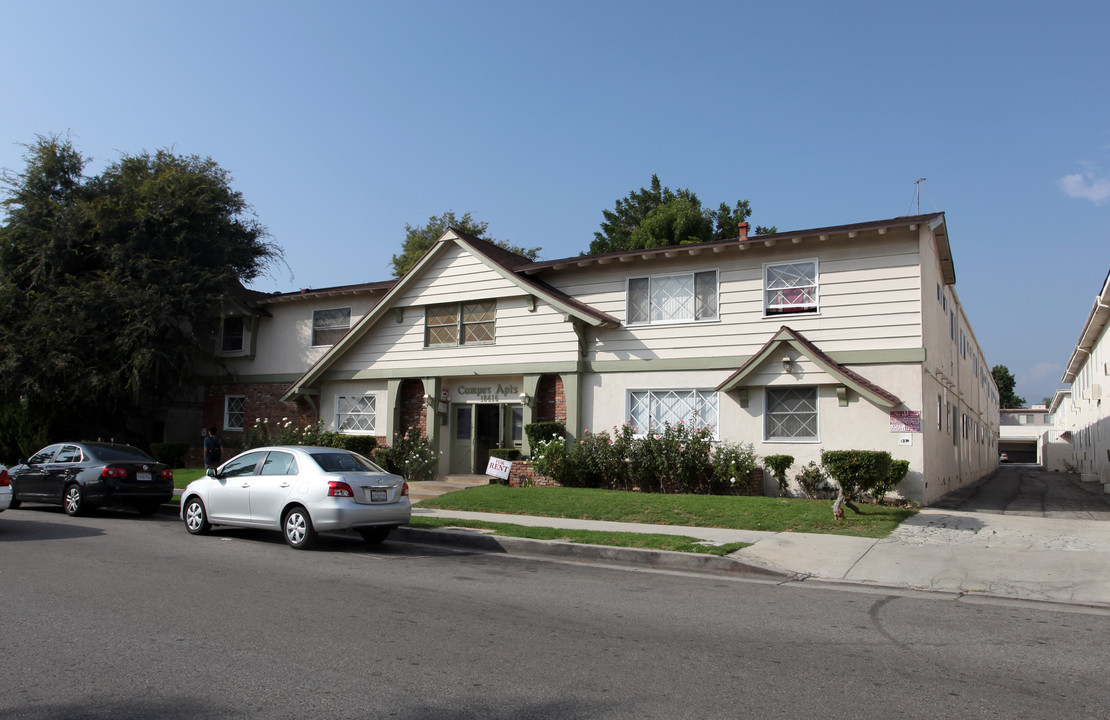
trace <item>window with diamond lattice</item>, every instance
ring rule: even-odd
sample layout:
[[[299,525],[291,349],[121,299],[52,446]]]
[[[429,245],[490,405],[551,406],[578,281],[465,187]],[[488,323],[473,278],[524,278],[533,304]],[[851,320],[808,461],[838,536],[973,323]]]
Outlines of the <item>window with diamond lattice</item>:
[[[715,436],[718,423],[718,394],[714,391],[690,390],[658,390],[654,391],[630,391],[629,396],[629,422],[634,428],[637,435],[662,431],[665,424],[676,425],[681,422],[694,429],[707,427],[713,430]]]
[[[792,439],[803,440],[816,440],[818,435],[817,387],[802,388],[766,388],[765,439],[770,440]]]
[[[766,315],[792,313],[818,312],[817,260],[810,260],[764,266],[764,310]]]
[[[372,395],[362,396],[338,396],[336,403],[336,432],[374,433],[376,426],[376,397]]]
[[[702,321],[709,321],[718,319],[718,294],[717,271],[712,271],[633,278],[628,280],[628,323],[633,324]]]
[[[495,340],[495,325],[496,305],[494,301],[459,303],[426,307],[425,346],[430,347],[454,346],[468,344],[492,344]]]
[[[332,346],[350,329],[351,313],[351,308],[336,308],[334,309],[317,310],[313,312],[313,321],[312,346]]]
[[[244,430],[245,406],[245,396],[237,396],[229,395],[225,397],[225,405],[224,428],[228,430]]]

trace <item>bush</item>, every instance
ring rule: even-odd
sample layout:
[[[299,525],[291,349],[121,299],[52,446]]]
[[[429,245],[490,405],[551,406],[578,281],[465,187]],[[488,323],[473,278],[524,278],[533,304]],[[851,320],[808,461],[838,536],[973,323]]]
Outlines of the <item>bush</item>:
[[[713,454],[712,486],[709,491],[715,494],[730,494],[736,492],[738,483],[743,487],[747,482],[750,475],[758,465],[758,459],[752,444],[738,443],[727,443],[721,442]]]
[[[878,503],[882,503],[885,496],[892,492],[908,473],[909,467],[909,461],[905,460],[895,460],[891,462],[889,474],[884,478],[876,482],[870,490],[872,496]]]
[[[172,468],[179,468],[184,467],[184,462],[185,456],[191,447],[191,444],[187,442],[167,442],[163,443],[150,443],[150,454],[158,461],[168,465]]]
[[[497,448],[489,450],[490,457],[512,462],[521,458],[521,452],[514,448]]]
[[[784,496],[789,494],[789,490],[786,472],[794,461],[794,457],[789,455],[780,454],[766,456],[764,459],[764,465],[771,469],[778,482],[780,495]]]
[[[564,485],[565,476],[567,449],[567,443],[563,436],[550,436],[547,440],[537,439],[532,446],[531,457],[533,471],[540,475],[548,477]]]
[[[402,476],[406,481],[413,482],[434,479],[438,473],[439,452],[431,447],[429,440],[424,436],[410,429],[403,434],[396,434],[392,445],[379,446],[374,450],[373,459],[387,471]]]
[[[854,511],[859,512],[853,503],[859,499],[864,492],[869,492],[881,482],[889,477],[892,460],[890,453],[886,451],[843,450],[845,451],[823,451],[821,457],[823,466],[830,477],[838,484],[840,491],[834,505],[834,516],[838,519],[843,519],[842,505],[846,505]]]
[[[826,484],[827,476],[823,469],[817,463],[810,461],[807,465],[802,468],[795,477],[795,480],[808,498],[816,498]]]
[[[565,438],[566,432],[565,424],[551,421],[544,421],[529,424],[525,426],[525,432],[528,438],[529,446],[534,450],[540,442],[546,441],[553,437]]]
[[[317,444],[329,447],[334,447],[343,449],[371,458],[377,447],[377,437],[368,435],[347,435],[331,433],[321,433]]]

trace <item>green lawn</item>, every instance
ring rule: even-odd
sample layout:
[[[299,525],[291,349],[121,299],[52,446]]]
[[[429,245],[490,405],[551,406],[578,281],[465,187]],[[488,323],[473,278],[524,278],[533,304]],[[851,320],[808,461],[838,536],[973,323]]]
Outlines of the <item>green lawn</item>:
[[[839,522],[833,518],[830,501],[786,498],[691,495],[668,495],[574,488],[515,488],[497,485],[468,488],[421,501],[420,506],[440,509],[671,525],[832,534],[884,538],[900,523],[917,513],[916,509],[860,504],[861,515],[846,509],[846,520]]]
[[[205,472],[205,468],[175,468],[173,471],[175,488],[180,489],[184,489],[189,483],[198,478],[204,476]]]
[[[693,537],[643,533],[607,532],[524,526],[511,524],[476,521],[463,521],[447,518],[421,518],[413,517],[408,526],[420,529],[435,529],[445,527],[455,527],[482,528],[492,530],[494,534],[503,536],[550,540],[566,540],[577,543],[710,554],[723,556],[749,545],[751,543],[734,543],[723,545],[705,544]]]

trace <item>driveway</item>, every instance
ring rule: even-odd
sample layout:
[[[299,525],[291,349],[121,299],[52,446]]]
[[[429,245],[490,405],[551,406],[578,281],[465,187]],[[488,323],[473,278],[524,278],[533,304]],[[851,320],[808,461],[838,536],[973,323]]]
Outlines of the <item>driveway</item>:
[[[966,593],[984,593],[1006,597],[1110,606],[1110,509],[1110,501],[1098,483],[1081,483],[1075,475],[1045,472],[1036,466],[1004,466],[988,480],[962,490],[902,523],[889,537],[878,541],[860,538],[780,534],[736,553],[767,565],[820,578]]]

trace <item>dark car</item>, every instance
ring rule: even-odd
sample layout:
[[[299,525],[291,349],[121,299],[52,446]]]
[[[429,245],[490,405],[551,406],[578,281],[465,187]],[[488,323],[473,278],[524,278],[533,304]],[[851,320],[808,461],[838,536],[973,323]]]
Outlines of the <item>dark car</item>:
[[[142,451],[129,445],[94,442],[68,442],[50,445],[10,469],[9,474],[12,492],[11,507],[16,508],[24,502],[60,504],[68,515],[78,515],[91,508],[105,506],[127,506],[136,508],[142,514],[152,514],[173,496],[173,474],[170,466],[158,462]]]

